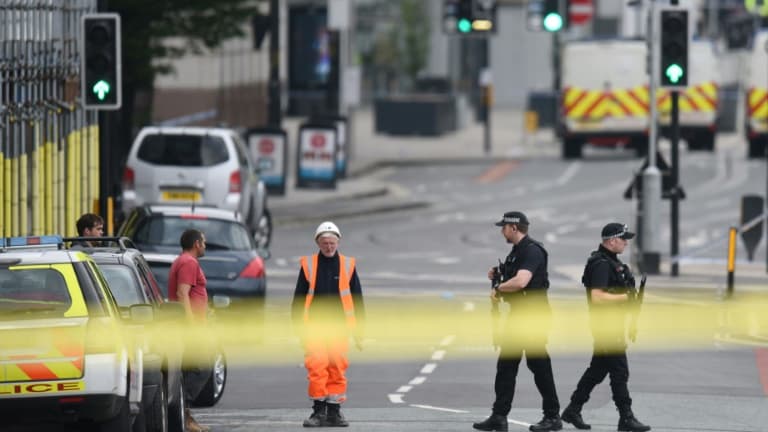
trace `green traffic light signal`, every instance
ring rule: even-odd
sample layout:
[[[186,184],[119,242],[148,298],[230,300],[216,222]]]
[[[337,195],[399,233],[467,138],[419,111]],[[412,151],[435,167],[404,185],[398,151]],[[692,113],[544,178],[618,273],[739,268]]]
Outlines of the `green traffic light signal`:
[[[551,12],[544,17],[543,21],[543,25],[545,30],[551,32],[556,32],[562,29],[563,25],[563,17],[559,13]]]
[[[472,26],[471,21],[465,18],[463,18],[458,21],[457,26],[459,32],[464,33],[468,33],[472,30]]]
[[[681,79],[684,75],[684,69],[680,65],[676,64],[671,64],[666,68],[665,73],[670,83],[675,84],[679,83]]]
[[[99,80],[93,85],[92,89],[92,93],[101,101],[105,100],[106,96],[110,93],[111,87],[107,81],[103,80]]]

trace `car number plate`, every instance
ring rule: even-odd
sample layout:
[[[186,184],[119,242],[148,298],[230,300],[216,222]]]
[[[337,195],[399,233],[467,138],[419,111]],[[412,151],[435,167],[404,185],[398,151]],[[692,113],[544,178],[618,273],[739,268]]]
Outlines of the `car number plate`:
[[[165,201],[201,201],[201,196],[200,192],[194,191],[162,191],[162,199]]]

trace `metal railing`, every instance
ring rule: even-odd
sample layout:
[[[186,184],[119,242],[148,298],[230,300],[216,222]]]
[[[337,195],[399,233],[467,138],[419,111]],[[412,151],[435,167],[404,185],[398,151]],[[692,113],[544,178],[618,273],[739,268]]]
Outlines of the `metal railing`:
[[[98,124],[96,112],[82,109],[79,98],[80,56],[80,22],[82,15],[96,10],[96,0],[0,0],[0,236],[39,235],[50,233],[75,234],[75,220],[83,213],[91,210],[99,192]]]

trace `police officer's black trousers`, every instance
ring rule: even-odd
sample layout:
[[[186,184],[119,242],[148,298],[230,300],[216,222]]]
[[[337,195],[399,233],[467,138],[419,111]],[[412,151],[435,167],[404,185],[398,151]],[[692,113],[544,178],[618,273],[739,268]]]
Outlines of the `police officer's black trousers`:
[[[611,351],[600,349],[596,347],[593,353],[593,356],[589,366],[579,381],[576,389],[571,397],[571,402],[581,406],[587,402],[593,389],[605,379],[606,375],[610,375],[610,383],[613,400],[617,407],[630,407],[632,402],[627,386],[629,375],[628,362],[625,350],[617,351]]]
[[[502,348],[498,361],[495,382],[495,390],[496,398],[492,409],[494,414],[507,416],[511,408],[516,384],[516,378],[521,360],[524,354],[523,350],[519,348]],[[525,352],[527,366],[534,375],[534,380],[537,388],[542,397],[542,405],[545,416],[550,417],[559,416],[559,401],[556,391],[550,358],[547,353],[545,345],[533,350],[536,354],[531,355]]]

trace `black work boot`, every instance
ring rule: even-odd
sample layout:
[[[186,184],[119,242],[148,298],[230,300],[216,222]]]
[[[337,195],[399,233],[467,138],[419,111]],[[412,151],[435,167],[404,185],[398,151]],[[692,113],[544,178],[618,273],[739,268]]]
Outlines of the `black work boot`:
[[[562,429],[562,422],[559,416],[555,415],[545,415],[539,423],[531,425],[529,428],[530,431],[544,432],[549,431],[558,431]]]
[[[582,417],[581,412],[581,405],[570,403],[562,413],[561,416],[562,421],[572,424],[576,428],[582,430],[587,430],[591,429],[591,425],[585,423]]]
[[[340,404],[336,403],[327,403],[327,410],[326,421],[325,426],[336,427],[346,427],[350,425],[345,419],[340,410]]]
[[[499,431],[504,432],[508,431],[508,426],[507,417],[503,415],[497,414],[491,414],[486,420],[473,424],[473,428],[483,431]]]
[[[303,421],[303,427],[321,427],[326,425],[327,411],[327,405],[325,401],[315,400],[313,404],[313,411],[309,418]]]
[[[618,409],[620,413],[620,418],[618,424],[618,430],[624,432],[643,432],[650,431],[651,427],[644,424],[637,420],[634,415],[630,407],[622,407]]]

